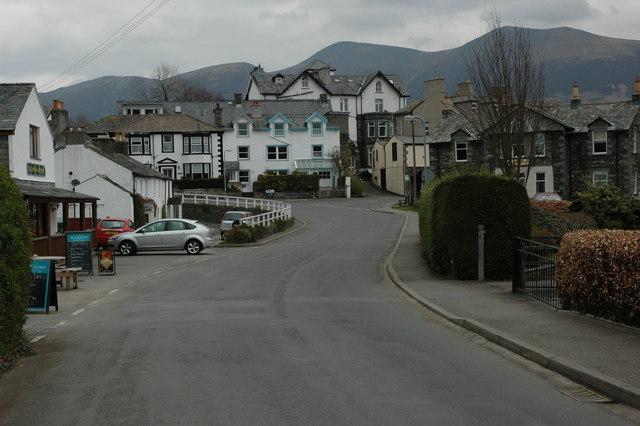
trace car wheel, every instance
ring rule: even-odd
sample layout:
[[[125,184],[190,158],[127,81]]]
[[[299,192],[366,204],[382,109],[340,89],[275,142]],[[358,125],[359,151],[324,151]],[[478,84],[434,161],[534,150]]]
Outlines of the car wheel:
[[[195,255],[199,253],[202,249],[202,245],[199,241],[195,240],[190,240],[186,243],[185,248],[185,249],[189,255]]]
[[[125,256],[132,255],[136,253],[136,248],[134,244],[130,241],[123,241],[119,246],[118,248],[120,253]]]

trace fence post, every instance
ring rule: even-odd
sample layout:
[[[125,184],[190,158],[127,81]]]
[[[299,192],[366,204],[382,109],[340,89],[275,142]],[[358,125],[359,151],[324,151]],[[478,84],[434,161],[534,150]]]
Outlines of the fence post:
[[[484,225],[480,224],[478,226],[478,280],[483,282],[485,278],[484,275],[485,271],[484,258],[484,252],[485,246],[484,242],[485,236],[486,231],[484,229]]]
[[[512,292],[517,292],[517,289],[521,287],[521,272],[521,264],[520,241],[518,237],[513,237],[513,252],[512,256],[513,260],[512,283]]]

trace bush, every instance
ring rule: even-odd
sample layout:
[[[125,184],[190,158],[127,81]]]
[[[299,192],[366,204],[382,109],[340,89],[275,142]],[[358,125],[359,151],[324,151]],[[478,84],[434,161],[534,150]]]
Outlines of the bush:
[[[224,189],[224,178],[211,178],[209,179],[184,179],[174,180],[173,183],[174,189]]]
[[[435,180],[422,195],[419,206],[421,238],[428,262],[435,271],[459,279],[477,279],[477,262],[478,256],[477,243],[478,225],[483,224],[485,231],[485,278],[498,280],[510,278],[512,274],[512,242],[514,237],[531,235],[531,205],[525,189],[519,182],[505,177],[483,172],[462,172]]]
[[[225,232],[224,241],[229,244],[242,244],[255,242],[273,233],[282,231],[293,225],[293,219],[280,219],[275,221],[269,226],[251,226],[244,224],[234,227],[229,231]]]
[[[532,207],[542,209],[556,214],[565,213],[569,213],[570,211],[571,202],[564,200],[531,200]]]
[[[311,174],[311,175],[294,172],[293,174],[283,175],[277,175],[267,174],[258,176],[258,181],[253,183],[254,192],[264,192],[267,190],[272,189],[277,192],[298,191],[311,191],[318,192],[320,176]]]
[[[9,365],[25,346],[24,325],[26,321],[26,308],[30,296],[32,243],[32,234],[27,209],[22,195],[5,167],[0,166],[0,370]]]
[[[613,185],[606,185],[598,187],[588,184],[586,191],[578,193],[578,197],[571,207],[571,211],[579,211],[594,216],[599,228],[616,229],[640,229],[640,201],[632,198],[621,193],[620,189]]]
[[[583,229],[598,229],[595,219],[590,216],[583,213],[553,213],[549,210],[538,207],[536,204],[532,204],[532,236],[553,236],[560,237],[568,232]]]
[[[584,230],[568,233],[563,237],[557,261],[556,280],[560,299],[565,309],[571,309],[635,326],[640,326],[640,231],[606,230]]]

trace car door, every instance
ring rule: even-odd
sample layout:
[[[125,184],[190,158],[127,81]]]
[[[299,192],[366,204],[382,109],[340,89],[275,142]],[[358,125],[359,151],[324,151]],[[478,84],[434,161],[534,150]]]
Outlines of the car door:
[[[165,221],[160,221],[158,222],[153,222],[143,227],[135,233],[135,237],[137,244],[139,250],[150,250],[163,248],[165,244]]]
[[[185,243],[186,238],[188,230],[188,224],[182,221],[178,220],[170,220],[166,222],[165,239],[165,244],[166,248],[171,249],[182,249]]]

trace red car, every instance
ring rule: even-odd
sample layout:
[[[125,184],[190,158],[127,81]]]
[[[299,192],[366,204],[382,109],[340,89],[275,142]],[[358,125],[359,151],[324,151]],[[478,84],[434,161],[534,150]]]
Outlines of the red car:
[[[135,228],[134,222],[128,219],[114,218],[107,217],[107,218],[100,220],[97,226],[97,232],[98,246],[103,247],[107,246],[108,239],[112,236],[119,233],[133,231]]]

